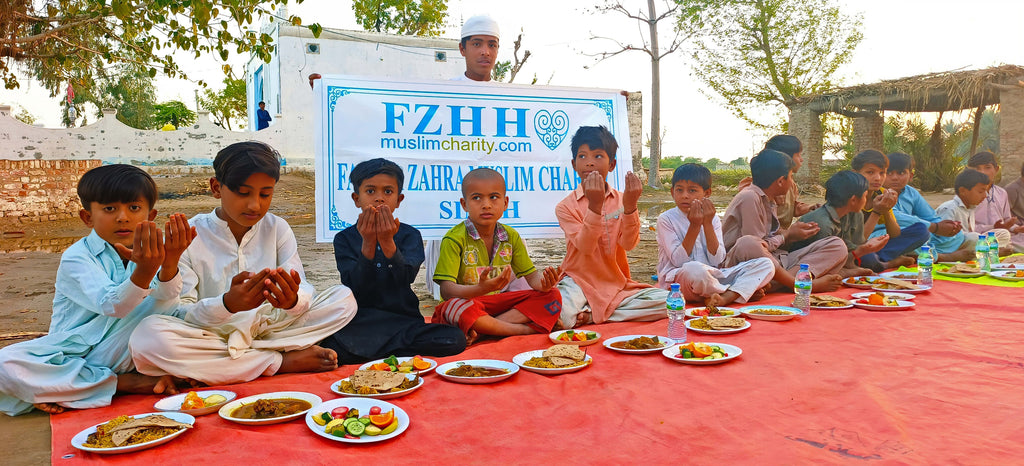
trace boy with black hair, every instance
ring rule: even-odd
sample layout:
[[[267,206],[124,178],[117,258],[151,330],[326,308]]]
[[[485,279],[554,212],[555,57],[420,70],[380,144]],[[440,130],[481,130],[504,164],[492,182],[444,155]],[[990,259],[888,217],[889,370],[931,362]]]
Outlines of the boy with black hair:
[[[898,200],[899,192],[885,188],[885,182],[890,173],[899,173],[899,162],[894,162],[881,152],[873,150],[866,150],[856,155],[852,160],[851,169],[865,177],[868,183],[867,199],[863,211],[865,240],[885,235],[889,239],[875,255],[867,258],[868,262],[864,263],[861,256],[852,255],[855,264],[875,271],[915,264],[915,258],[907,256],[929,240],[930,236],[925,225],[920,225],[913,221],[905,225],[898,220],[898,216],[893,208]]]
[[[975,209],[987,196],[991,180],[986,174],[968,167],[956,176],[954,183],[955,193],[954,198],[941,204],[936,210],[937,215],[945,219],[954,221],[962,225],[965,232],[965,247],[972,249],[976,246],[978,234],[987,235],[988,231],[993,231],[1000,247],[1000,255],[1008,255],[1012,253],[1011,239],[1009,230],[999,228],[987,230],[983,230],[977,227],[975,217]]]
[[[399,221],[394,214],[404,199],[402,192],[404,173],[396,163],[381,158],[359,162],[348,175],[353,187],[352,200],[361,211],[355,224],[337,233],[333,241],[336,262],[342,283],[351,289],[358,304],[356,315],[347,325],[321,342],[320,346],[332,349],[338,354],[339,364],[359,363],[392,355],[401,356],[425,355],[432,356],[447,356],[461,353],[466,347],[466,336],[455,326],[426,323],[419,310],[419,301],[411,286],[418,273],[424,257],[422,237],[417,229]]]
[[[319,293],[306,281],[294,234],[286,221],[268,212],[280,173],[280,158],[270,146],[254,140],[232,144],[219,151],[213,162],[215,176],[209,180],[211,191],[221,204],[212,212],[192,217],[200,236],[182,256],[180,263],[183,285],[178,311],[185,317],[151,316],[143,320],[132,335],[130,345],[134,361],[140,372],[151,375],[169,374],[216,385],[246,382],[260,377],[289,372],[323,372],[337,368],[336,352],[315,344],[339,330],[354,317],[357,302],[348,288],[340,284]]]
[[[818,205],[812,205],[801,202],[797,199],[799,195],[799,188],[796,183],[792,183],[790,188],[786,193],[775,198],[776,208],[776,214],[783,229],[789,228],[794,219],[819,207]],[[791,157],[794,163],[793,173],[797,173],[802,165],[802,143],[797,137],[785,134],[780,134],[771,137],[765,144],[764,148],[781,152]],[[751,184],[752,178],[747,176],[739,182],[737,189],[742,190]]]
[[[1020,251],[1024,249],[1024,225],[1020,224],[1019,220],[1012,214],[1007,191],[995,183],[1000,167],[997,157],[993,153],[984,151],[972,155],[967,162],[967,166],[987,175],[991,181],[986,198],[982,200],[975,210],[975,216],[976,228],[981,231],[986,231],[996,229],[1004,229],[1010,232],[1014,250]]]
[[[745,261],[761,257],[772,259],[775,267],[773,282],[785,289],[793,289],[795,274],[801,263],[808,263],[815,278],[812,285],[816,291],[834,291],[841,285],[841,277],[836,273],[845,265],[847,253],[846,246],[841,239],[834,237],[820,239],[800,249],[787,250],[787,246],[811,237],[819,231],[818,224],[796,221],[787,229],[782,229],[776,216],[774,198],[790,189],[794,162],[788,155],[767,148],[751,159],[752,185],[738,193],[732,200],[726,210],[723,223],[723,236],[727,252],[725,266],[730,267]]]
[[[678,283],[685,299],[691,301],[704,301],[706,305],[721,306],[737,302],[743,303],[760,299],[766,292],[766,288],[774,273],[774,265],[770,259],[762,257],[750,260],[725,269],[718,268],[725,259],[721,223],[709,198],[711,194],[711,173],[705,166],[689,163],[680,166],[674,171],[671,194],[677,208],[668,210],[657,218],[657,237],[659,254],[658,267],[658,286],[666,290],[671,283]]]
[[[131,165],[113,164],[94,168],[83,175],[77,189],[83,208],[79,213],[84,224],[92,229],[89,235],[70,246],[62,255],[57,272],[52,316],[48,335],[0,349],[0,411],[11,416],[26,413],[36,408],[51,414],[63,412],[67,408],[92,408],[110,405],[114,393],[177,394],[176,381],[169,376],[159,377],[146,376],[136,372],[128,350],[129,336],[145,316],[175,312],[182,283],[177,261],[196,235],[183,214],[171,214],[162,233],[153,221],[156,217],[157,186],[149,174]]]
[[[581,183],[556,206],[555,214],[565,235],[567,251],[562,264],[563,275],[558,287],[562,294],[563,311],[560,320],[562,327],[571,328],[593,322],[641,320],[652,321],[666,318],[665,301],[668,291],[635,281],[631,277],[626,252],[636,247],[639,242],[640,221],[637,205],[642,189],[639,179],[631,172],[626,173],[624,192],[616,191],[606,181],[608,174],[615,170],[617,143],[610,131],[602,126],[586,126],[578,128],[571,141],[572,165]]]
[[[1021,166],[1020,177],[1005,187],[1011,212],[1019,221],[1024,221],[1024,163]]]
[[[440,255],[433,277],[438,284],[445,301],[437,305],[432,322],[458,326],[466,336],[467,344],[472,344],[480,335],[505,336],[550,332],[557,323],[561,309],[561,293],[555,288],[561,271],[548,266],[543,271],[536,269],[529,257],[524,243],[515,230],[499,222],[508,206],[504,177],[491,168],[475,168],[463,177],[461,205],[468,215],[467,220],[451,228],[442,239]],[[514,277],[524,277],[531,289],[515,291],[507,290]]]
[[[908,184],[913,178],[914,161],[910,155],[899,153],[893,153],[888,156],[891,163],[884,181],[884,187],[898,193],[896,204],[892,209],[901,231],[909,230],[912,225],[921,224],[930,235],[928,242],[932,245],[938,261],[956,262],[969,260],[974,258],[973,243],[967,243],[960,223],[939,217],[934,210],[917,190]],[[875,235],[880,234],[876,227]]]
[[[857,172],[849,170],[843,170],[834,175],[825,183],[827,204],[801,217],[799,221],[815,223],[821,228],[817,234],[792,246],[796,248],[803,247],[818,239],[834,236],[843,239],[849,253],[846,269],[853,269],[846,275],[866,275],[888,268],[877,258],[876,253],[884,247],[889,240],[887,235],[866,239],[862,209],[867,201],[868,189],[869,185],[866,178]],[[856,264],[862,265],[870,270],[859,269]]]

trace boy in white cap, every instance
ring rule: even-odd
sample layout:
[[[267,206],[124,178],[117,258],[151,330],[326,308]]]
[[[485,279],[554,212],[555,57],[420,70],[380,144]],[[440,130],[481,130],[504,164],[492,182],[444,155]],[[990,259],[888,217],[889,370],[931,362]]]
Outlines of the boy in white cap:
[[[477,15],[466,20],[461,31],[461,41],[459,45],[460,54],[466,59],[466,71],[452,80],[463,81],[490,82],[499,47],[500,30],[496,20],[486,15]],[[440,299],[440,288],[431,280],[440,254],[440,240],[427,240],[425,250],[426,288],[436,299]]]

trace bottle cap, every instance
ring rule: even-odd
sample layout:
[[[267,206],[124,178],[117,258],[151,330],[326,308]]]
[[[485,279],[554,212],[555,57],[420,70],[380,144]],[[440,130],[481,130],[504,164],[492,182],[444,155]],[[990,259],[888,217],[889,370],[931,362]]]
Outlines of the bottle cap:
[[[670,285],[671,291],[675,292],[680,290],[680,285],[677,283],[673,283]]]
[[[927,245],[924,245],[920,247],[923,252],[929,252],[931,248],[931,247]]]

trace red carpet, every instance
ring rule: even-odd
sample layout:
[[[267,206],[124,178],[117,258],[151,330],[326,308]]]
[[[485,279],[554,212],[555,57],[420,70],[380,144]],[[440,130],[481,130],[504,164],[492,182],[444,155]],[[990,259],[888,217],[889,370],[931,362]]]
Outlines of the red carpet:
[[[1024,459],[1024,418],[1019,395],[1024,382],[1024,290],[936,281],[936,290],[918,297],[916,310],[884,313],[859,310],[813,311],[811,316],[784,322],[755,321],[748,331],[726,336],[689,335],[691,341],[718,341],[742,347],[742,357],[717,366],[688,366],[669,361],[661,355],[624,355],[593,345],[588,350],[595,363],[580,372],[550,377],[522,371],[509,380],[493,385],[459,385],[429,374],[424,388],[393,401],[412,417],[408,431],[393,440],[367,445],[348,445],[320,438],[308,430],[303,420],[262,427],[247,427],[224,421],[215,414],[199,417],[193,430],[165,445],[124,455],[98,455],[74,450],[69,441],[79,430],[122,414],[150,413],[157,396],[122,396],[107,408],[73,411],[51,417],[54,464],[89,462],[145,464],[177,463],[182,464],[526,464],[721,463],[725,464],[839,462],[880,460],[886,463],[940,463],[1007,464]],[[242,396],[282,390],[300,390],[333,400],[330,383],[350,374],[356,367],[347,365],[331,373],[276,376],[229,388]],[[439,360],[486,358],[510,360],[516,353],[550,346],[545,334],[480,343],[458,356]],[[664,334],[666,322],[591,325],[605,337],[635,333]],[[772,295],[764,302],[784,305],[793,295]],[[845,288],[833,294],[846,297],[855,290]]]

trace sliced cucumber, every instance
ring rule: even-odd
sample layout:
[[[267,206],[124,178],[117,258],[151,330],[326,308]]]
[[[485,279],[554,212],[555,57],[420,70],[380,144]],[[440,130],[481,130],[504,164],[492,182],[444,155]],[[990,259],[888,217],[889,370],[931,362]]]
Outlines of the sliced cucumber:
[[[345,424],[345,430],[350,434],[354,436],[361,436],[365,432],[366,426],[361,422],[350,422]]]

